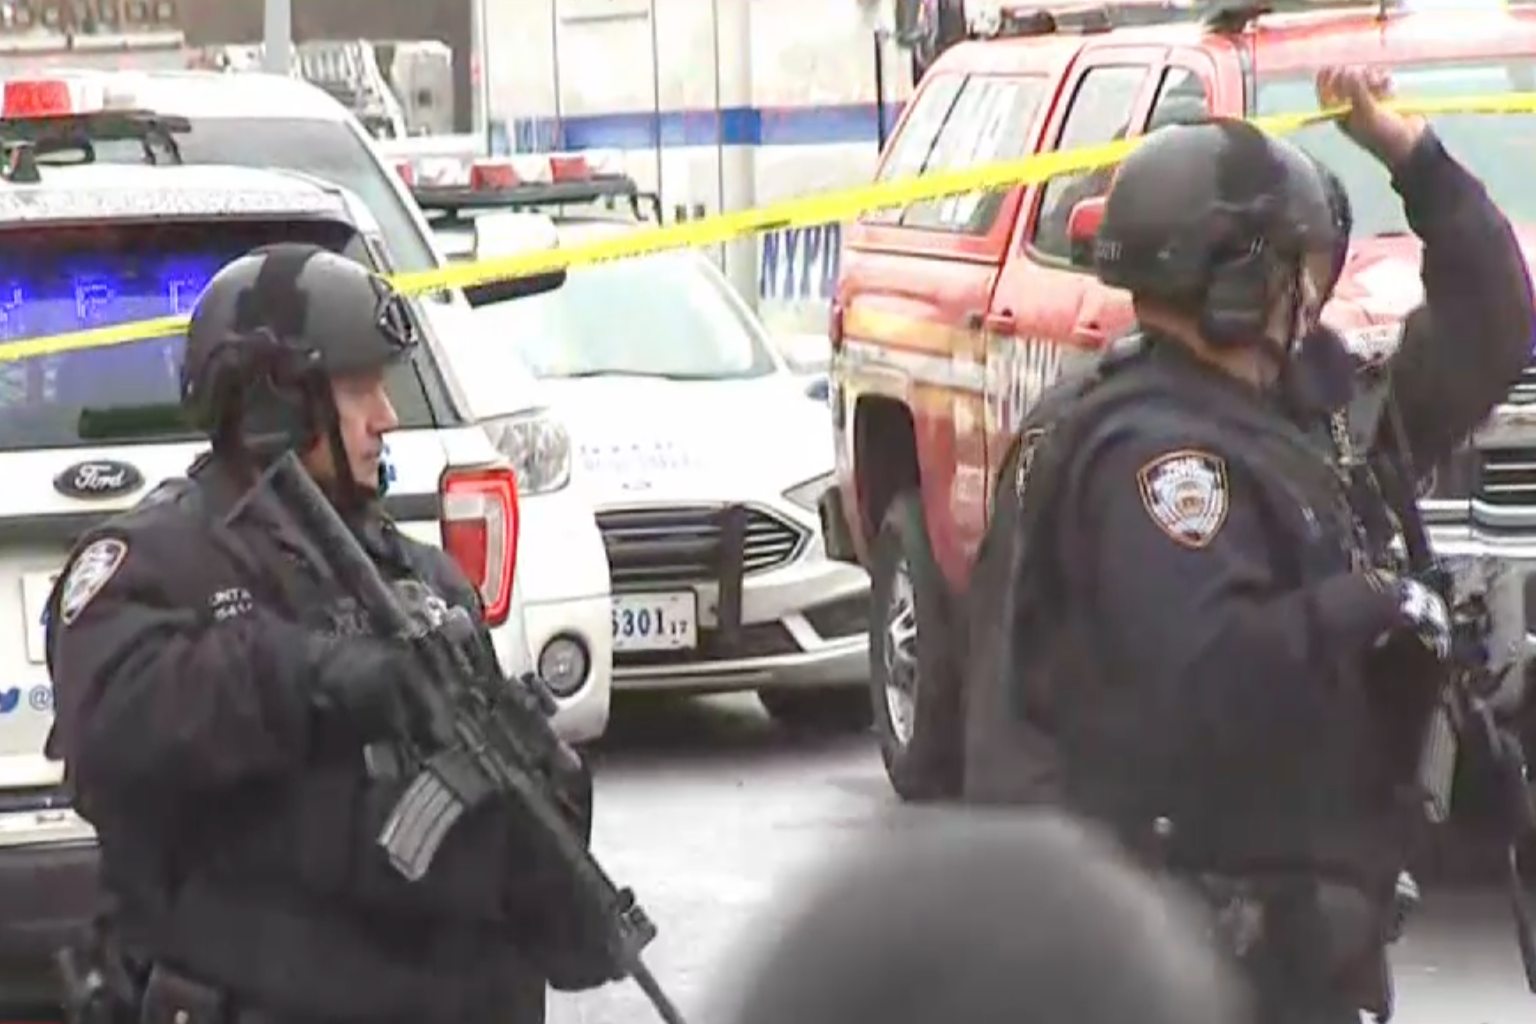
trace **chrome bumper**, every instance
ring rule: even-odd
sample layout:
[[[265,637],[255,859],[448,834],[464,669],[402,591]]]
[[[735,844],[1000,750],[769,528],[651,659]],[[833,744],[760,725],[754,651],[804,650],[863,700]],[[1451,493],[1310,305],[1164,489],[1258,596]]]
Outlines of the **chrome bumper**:
[[[1519,708],[1525,699],[1529,665],[1536,659],[1536,530],[1528,534],[1489,533],[1473,525],[1430,525],[1430,540],[1437,555],[1451,564],[1459,598],[1474,593],[1482,594],[1490,613],[1491,627],[1488,648],[1490,660],[1494,667],[1510,666],[1491,702],[1500,711],[1511,712]]]

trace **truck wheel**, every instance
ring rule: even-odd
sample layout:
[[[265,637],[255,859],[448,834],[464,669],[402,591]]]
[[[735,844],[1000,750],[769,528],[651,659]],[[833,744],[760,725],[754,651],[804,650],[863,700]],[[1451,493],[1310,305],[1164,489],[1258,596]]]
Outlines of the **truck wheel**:
[[[875,727],[888,776],[898,796],[910,802],[958,796],[962,777],[959,676],[953,669],[945,582],[931,551],[919,494],[911,491],[898,494],[888,506],[874,545],[871,573],[870,671]]]
[[[824,733],[863,732],[872,724],[872,706],[866,688],[841,686],[821,688],[771,688],[757,691],[759,701],[774,720],[792,728]]]

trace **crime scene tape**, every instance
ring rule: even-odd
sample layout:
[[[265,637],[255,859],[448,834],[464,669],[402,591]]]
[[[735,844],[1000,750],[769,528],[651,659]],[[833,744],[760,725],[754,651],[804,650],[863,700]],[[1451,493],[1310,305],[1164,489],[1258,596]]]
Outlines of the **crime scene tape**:
[[[972,167],[931,172],[792,199],[749,210],[724,213],[701,219],[642,229],[584,243],[391,276],[391,283],[404,294],[412,295],[538,275],[544,273],[671,250],[711,246],[770,231],[848,221],[877,210],[979,191],[1037,183],[1062,175],[1099,169],[1122,161],[1145,137],[1139,137],[1110,143],[1029,156]],[[189,318],[180,315],[0,343],[0,365],[44,356],[171,337],[185,330]],[[1429,115],[1448,113],[1477,114],[1536,113],[1536,91],[1394,103],[1388,106],[1403,113]],[[1280,135],[1342,116],[1348,108],[1338,107],[1318,111],[1267,116],[1249,122],[1269,134]]]

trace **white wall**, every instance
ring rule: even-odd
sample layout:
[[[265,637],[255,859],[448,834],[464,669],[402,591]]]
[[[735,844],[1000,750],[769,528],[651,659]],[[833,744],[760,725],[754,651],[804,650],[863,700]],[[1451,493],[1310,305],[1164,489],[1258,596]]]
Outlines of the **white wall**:
[[[876,101],[875,30],[881,0],[487,0],[488,90],[493,119],[506,121],[513,146],[551,149],[556,122],[564,126],[567,149],[623,142],[626,167],[644,188],[659,189],[669,215],[676,205],[718,213],[869,181],[877,156],[871,105]],[[817,332],[825,327],[826,287],[834,279],[840,231],[832,226],[744,240],[720,254],[733,281],[776,328]],[[892,109],[910,93],[910,61],[888,43],[886,98]],[[863,126],[865,138],[850,139],[851,129]]]

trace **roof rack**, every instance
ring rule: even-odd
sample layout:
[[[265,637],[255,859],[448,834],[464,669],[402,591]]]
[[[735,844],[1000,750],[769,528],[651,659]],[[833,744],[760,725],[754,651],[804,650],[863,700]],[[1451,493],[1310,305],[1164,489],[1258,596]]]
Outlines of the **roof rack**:
[[[619,201],[626,202],[634,219],[646,219],[647,212],[658,224],[663,220],[660,194],[644,191],[626,174],[595,166],[600,160],[583,155],[551,154],[537,156],[464,160],[432,158],[401,162],[396,168],[424,212],[453,220],[483,210],[534,210],[600,203],[613,210]]]
[[[1374,9],[1377,20],[1384,21],[1403,8],[1399,0],[1301,0],[1210,0],[1202,6],[1200,15],[1202,23],[1210,30],[1223,33],[1241,32],[1260,16],[1273,13],[1304,13],[1317,11]]]
[[[1200,6],[1190,0],[1104,0],[1100,2],[1053,4],[1045,2],[1011,4],[979,13],[969,24],[968,34],[971,39],[1000,39],[1071,33],[1089,34],[1106,32],[1119,28],[1164,24],[1195,20],[1200,15]]]
[[[1054,4],[1047,0],[1032,2],[1013,3],[981,12],[971,20],[967,35],[973,39],[1019,38],[1066,33],[1093,34],[1124,28],[1197,21],[1210,30],[1224,33],[1241,31],[1263,14],[1373,8],[1381,21],[1401,8],[1400,0],[1207,0],[1109,0]]]

